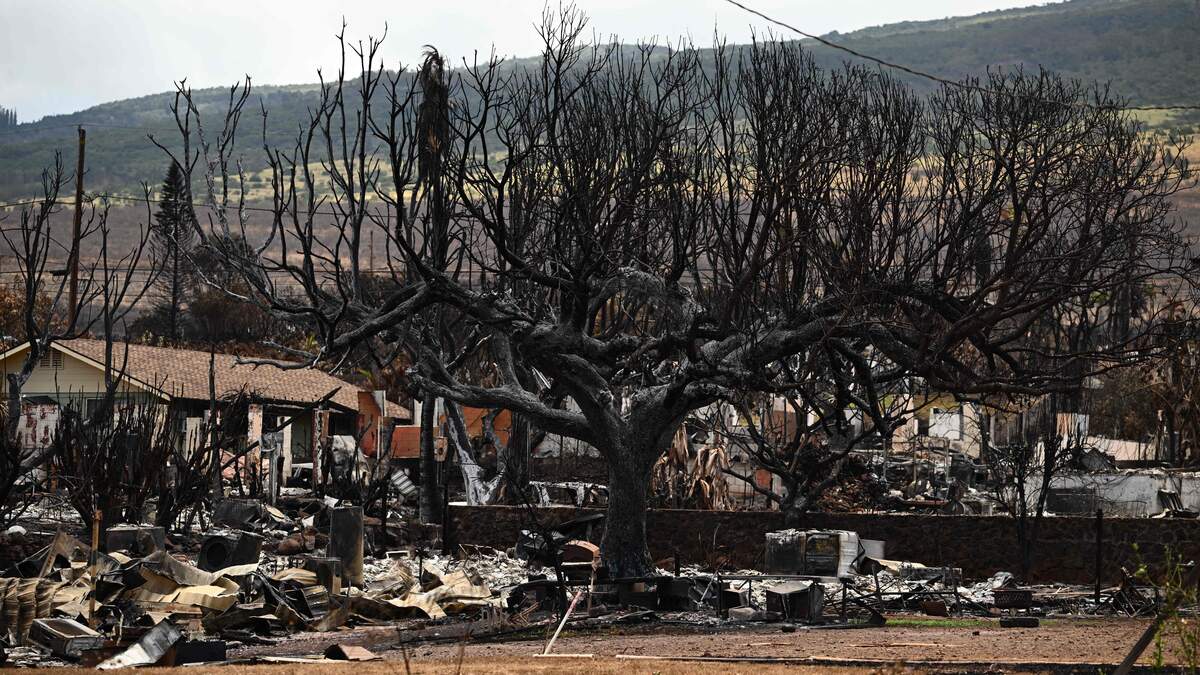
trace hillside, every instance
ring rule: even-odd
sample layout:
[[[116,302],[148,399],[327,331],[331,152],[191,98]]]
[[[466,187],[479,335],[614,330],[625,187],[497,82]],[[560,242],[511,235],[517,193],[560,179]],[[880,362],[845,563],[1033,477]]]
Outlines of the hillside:
[[[1195,0],[1072,0],[1063,3],[933,21],[899,23],[826,37],[855,49],[952,79],[984,73],[989,66],[1042,66],[1082,80],[1110,82],[1114,91],[1138,104],[1175,104],[1200,102],[1200,3]],[[147,132],[173,142],[176,136],[168,109],[170,92],[98,105],[89,109],[0,130],[0,201],[24,197],[38,193],[42,168],[52,162],[55,150],[61,150],[71,166],[75,151],[75,124],[88,124],[88,190],[138,192],[141,180],[156,184],[164,172],[166,157],[146,139]],[[316,84],[256,87],[249,111],[257,112],[260,99],[269,112],[268,130],[271,142],[286,143],[317,94]],[[262,169],[258,118],[245,117],[240,143],[250,172]],[[1147,123],[1189,131],[1200,122],[1200,114],[1145,114]],[[227,90],[209,89],[196,92],[203,111],[216,113],[227,99]],[[836,65],[848,57],[842,52],[810,42],[815,56],[826,65]],[[931,83],[915,79],[914,86],[929,88]]]

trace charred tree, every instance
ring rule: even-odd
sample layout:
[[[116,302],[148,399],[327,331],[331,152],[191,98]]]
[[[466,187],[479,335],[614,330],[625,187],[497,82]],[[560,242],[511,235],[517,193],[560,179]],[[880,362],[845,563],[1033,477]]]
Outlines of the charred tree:
[[[871,396],[908,379],[963,397],[1024,395],[1071,390],[1088,374],[1143,358],[1153,316],[1120,339],[1040,342],[1031,327],[1086,305],[1090,326],[1111,313],[1115,287],[1156,282],[1180,271],[1181,240],[1168,220],[1171,195],[1192,180],[1175,147],[1146,136],[1110,95],[1045,73],[1004,72],[923,98],[884,74],[859,67],[820,71],[797,43],[771,42],[709,51],[587,44],[581,16],[548,16],[541,30],[545,50],[537,67],[511,68],[495,59],[446,73],[446,138],[425,112],[418,74],[385,74],[376,61],[378,42],[343,49],[359,59],[359,79],[325,83],[319,105],[293,148],[266,148],[273,175],[272,236],[251,255],[231,259],[248,283],[245,298],[278,316],[303,317],[313,328],[317,346],[293,350],[309,362],[343,367],[360,348],[407,352],[412,384],[423,396],[518,413],[539,431],[575,438],[599,450],[608,466],[610,499],[602,555],[615,576],[640,576],[650,571],[644,517],[652,469],[686,418],[706,406],[756,393],[855,399],[871,415]],[[363,299],[357,246],[366,225],[386,239],[386,271],[396,285],[381,301]],[[815,355],[834,355],[843,384],[795,380],[789,375]],[[213,143],[214,185],[233,186],[231,155]],[[232,135],[242,107],[233,95],[222,138]],[[215,227],[236,227],[247,214],[229,212]],[[432,138],[441,161],[428,164]],[[296,281],[285,293],[277,278]]]

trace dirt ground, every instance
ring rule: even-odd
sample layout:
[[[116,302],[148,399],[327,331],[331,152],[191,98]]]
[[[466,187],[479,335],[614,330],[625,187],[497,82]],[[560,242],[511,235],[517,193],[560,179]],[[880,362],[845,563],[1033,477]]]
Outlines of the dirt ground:
[[[781,675],[785,674],[857,675],[879,671],[870,668],[768,665],[760,664],[708,664],[689,662],[644,661],[635,663],[619,659],[535,658],[526,656],[488,659],[468,657],[437,661],[415,658],[406,669],[404,662],[384,661],[357,663],[320,664],[319,668],[311,664],[294,664],[230,665],[213,667],[187,668],[187,674],[202,672],[217,675],[305,675],[317,671],[334,675],[442,675],[446,674],[555,675],[562,673],[584,673],[600,675],[688,675],[699,672],[741,675]],[[138,670],[138,675],[180,675],[179,669],[147,668]],[[79,675],[85,671],[81,669],[48,669],[38,671],[38,675]],[[900,669],[887,668],[887,672],[902,673]]]
[[[892,663],[1057,664],[1117,665],[1148,624],[1148,620],[1118,619],[1044,619],[1040,627],[1032,629],[1001,628],[996,619],[933,619],[894,616],[886,627],[839,630],[798,628],[788,633],[778,624],[752,624],[716,629],[663,622],[582,632],[564,632],[553,649],[556,654],[591,654],[595,659],[546,665],[541,659],[529,659],[544,647],[545,636],[501,642],[455,642],[419,645],[407,652],[412,662],[424,668],[464,660],[464,673],[481,664],[487,670],[501,661],[519,669],[506,672],[546,672],[575,671],[604,672],[602,664],[614,665],[614,672],[639,672],[646,661],[614,658],[621,654],[637,657],[761,657],[794,659],[797,666],[807,660],[823,665],[872,666]],[[362,645],[389,661],[403,663],[404,653],[395,648],[397,634],[393,628],[368,628],[333,634],[303,634],[271,647],[246,648],[229,656],[233,658],[255,654],[290,655],[317,654],[333,642]],[[708,663],[725,672],[738,672],[740,664]],[[683,672],[697,672],[699,662],[670,662],[679,664]],[[659,661],[646,672],[675,672]],[[746,664],[745,672],[765,672],[762,664]],[[1153,654],[1148,650],[1141,663],[1153,664]]]
[[[361,628],[334,633],[302,633],[274,645],[231,649],[230,660],[259,656],[285,657],[316,656],[333,643],[364,646],[384,660],[365,663],[313,663],[231,664],[197,669],[227,675],[288,675],[314,671],[368,675],[410,673],[610,673],[614,674],[753,673],[856,673],[1041,671],[1077,672],[1111,671],[1146,627],[1147,620],[1119,619],[1045,619],[1037,629],[1000,628],[996,619],[935,619],[894,616],[886,627],[839,630],[797,628],[787,633],[780,624],[750,624],[737,627],[708,628],[662,622],[643,625],[563,633],[555,645],[556,658],[534,657],[546,643],[543,635],[504,642],[452,642],[420,645],[403,651],[395,647],[398,633],[394,627]],[[717,660],[725,657],[786,659],[787,663],[731,662]],[[690,661],[657,660],[652,657],[701,657]],[[1154,662],[1153,646],[1140,661],[1147,666]],[[1054,668],[1055,664],[1079,666],[1074,668]],[[168,669],[143,669],[143,674]],[[66,672],[70,669],[52,669],[44,672]]]

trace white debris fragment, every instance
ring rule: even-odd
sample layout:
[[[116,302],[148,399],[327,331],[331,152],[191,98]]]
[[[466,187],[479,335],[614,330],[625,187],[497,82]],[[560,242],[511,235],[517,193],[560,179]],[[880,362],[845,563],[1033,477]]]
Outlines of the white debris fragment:
[[[437,554],[422,556],[407,556],[388,559],[364,561],[364,576],[368,585],[376,581],[385,581],[396,574],[397,567],[402,567],[407,574],[415,578],[419,578],[421,566],[440,575],[462,570],[482,578],[490,588],[497,589],[521,584],[528,580],[529,569],[525,561],[509,557],[506,552],[496,551],[485,554],[478,551],[461,560],[448,556]]]

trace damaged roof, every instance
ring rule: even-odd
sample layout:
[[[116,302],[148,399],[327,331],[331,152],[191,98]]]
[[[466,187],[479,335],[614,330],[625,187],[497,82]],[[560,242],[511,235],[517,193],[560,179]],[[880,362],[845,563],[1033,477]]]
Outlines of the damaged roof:
[[[361,388],[315,368],[307,367],[296,368],[297,363],[279,360],[270,361],[291,368],[239,363],[237,355],[217,353],[214,357],[215,390],[218,397],[234,393],[244,387],[257,399],[288,403],[311,403],[338,389],[330,400],[336,406],[351,411],[359,409],[358,394]],[[173,398],[209,400],[209,353],[204,351],[133,344],[128,345],[128,360],[125,361],[126,344],[113,342],[113,367],[119,369],[124,364],[126,374],[130,379]],[[53,348],[102,368],[105,357],[105,340],[79,338],[52,342]]]

